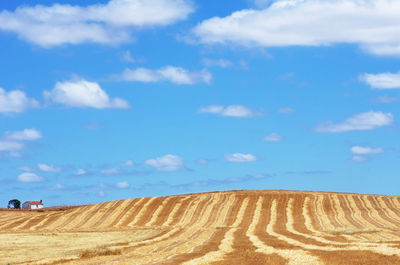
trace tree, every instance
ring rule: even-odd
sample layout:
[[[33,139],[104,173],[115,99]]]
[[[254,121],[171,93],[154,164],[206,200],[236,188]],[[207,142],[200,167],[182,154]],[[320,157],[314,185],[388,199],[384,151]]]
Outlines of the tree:
[[[10,200],[8,203],[8,207],[9,209],[11,205],[12,207],[12,208],[16,209],[20,209],[21,207],[21,202],[17,199],[12,199],[14,200]]]

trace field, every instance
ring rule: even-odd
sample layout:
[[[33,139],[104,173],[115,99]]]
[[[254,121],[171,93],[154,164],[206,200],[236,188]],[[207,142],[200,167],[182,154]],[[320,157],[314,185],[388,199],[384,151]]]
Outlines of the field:
[[[309,265],[327,264],[348,265],[352,264],[367,265],[377,264],[388,265],[400,264],[400,197],[369,195],[286,191],[231,191],[164,197],[158,197],[123,200],[64,209],[50,209],[42,211],[18,211],[6,210],[0,211],[0,264],[85,264],[183,264],[187,265],[212,264],[218,265],[229,264],[269,264]]]

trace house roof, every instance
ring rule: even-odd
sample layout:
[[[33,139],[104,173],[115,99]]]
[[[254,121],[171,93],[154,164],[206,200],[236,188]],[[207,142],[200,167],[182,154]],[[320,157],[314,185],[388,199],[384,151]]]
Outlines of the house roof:
[[[43,203],[39,201],[26,201],[25,203],[33,204],[38,205],[43,205]]]

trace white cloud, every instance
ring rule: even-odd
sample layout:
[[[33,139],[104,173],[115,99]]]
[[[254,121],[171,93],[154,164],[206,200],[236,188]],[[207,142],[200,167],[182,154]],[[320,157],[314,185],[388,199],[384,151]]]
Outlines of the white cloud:
[[[231,117],[251,117],[256,115],[260,115],[257,112],[242,105],[231,105],[224,107],[225,106],[215,105],[211,105],[199,108],[198,113],[208,113]]]
[[[47,100],[58,103],[73,107],[90,107],[99,109],[110,108],[118,108],[125,109],[130,107],[129,103],[123,99],[117,98],[110,98],[107,94],[97,83],[84,80],[80,80],[76,81],[57,82],[53,90],[49,91],[44,91],[44,96]]]
[[[263,10],[248,9],[240,10],[225,17],[214,17],[203,21],[192,30],[194,36],[202,43],[212,43],[267,47],[306,46],[324,46],[342,43],[347,44],[356,44],[368,52],[379,55],[400,55],[400,2],[396,0],[381,0],[377,1],[367,0],[277,0]],[[269,2],[263,0],[255,2]]]
[[[7,156],[14,157],[20,157],[23,155],[17,151],[19,151],[25,148],[25,143],[24,145],[23,141],[31,141],[40,139],[42,136],[41,132],[34,129],[25,129],[21,131],[6,131],[3,137],[4,141],[0,139],[0,152],[9,152]]]
[[[0,113],[20,113],[25,111],[26,109],[31,108],[35,108],[39,107],[39,103],[35,100],[27,97],[25,93],[26,92],[24,92],[20,90],[13,90],[8,92],[4,90],[4,89],[0,87]]]
[[[135,165],[134,161],[129,159],[130,160],[124,161],[126,162],[121,163],[121,165],[129,167],[131,167]]]
[[[59,172],[61,169],[53,165],[43,164],[45,163],[40,163],[37,165],[40,171],[47,172]]]
[[[257,160],[257,158],[255,155],[249,154],[238,153],[234,153],[232,154],[228,154],[224,156],[225,160],[231,162],[253,162]]]
[[[22,149],[26,146],[22,143],[13,141],[0,141],[0,152],[3,151],[8,151],[12,152],[13,151],[17,151]]]
[[[203,61],[202,62],[205,66],[210,67],[217,66],[215,67],[225,68],[233,66],[233,63],[231,61],[224,59],[215,59],[205,58],[201,60]]]
[[[264,141],[268,141],[275,142],[280,141],[284,138],[282,136],[276,133],[272,133],[270,134],[263,139]]]
[[[154,70],[140,67],[135,69],[126,69],[120,74],[112,76],[117,80],[124,81],[151,82],[158,82],[167,81],[171,82],[175,84],[184,85],[191,85],[202,82],[209,84],[212,79],[212,74],[206,70],[196,71],[190,71],[185,69],[181,67],[170,66],[166,66],[156,70]]]
[[[331,121],[326,122],[321,124],[316,127],[316,132],[328,132],[337,133],[356,130],[372,130],[383,126],[387,126],[392,124],[394,120],[392,113],[387,113],[370,111],[364,113],[356,114],[339,123],[334,123]]]
[[[198,113],[206,113],[217,114],[221,114],[223,112],[224,108],[224,106],[216,105],[208,105],[210,106],[201,107],[198,111]]]
[[[88,172],[86,170],[82,169],[78,169],[78,172],[77,170],[76,175],[84,175]]]
[[[361,156],[356,155],[352,157],[350,161],[356,163],[358,163],[366,161],[367,159],[366,157],[362,156]]]
[[[359,146],[353,146],[351,149],[352,154],[358,155],[362,155],[375,154],[382,153],[384,151],[383,148],[378,147],[378,148],[365,147]]]
[[[184,168],[184,162],[182,158],[178,156],[170,154],[166,155],[158,158],[146,160],[145,164],[154,168],[160,171],[176,171],[183,170]]]
[[[104,197],[105,196],[105,192],[103,191],[99,191],[98,194],[99,197]]]
[[[120,182],[119,182],[116,184],[118,188],[127,188],[131,185],[126,181],[122,181]]]
[[[27,172],[25,172],[21,174],[16,178],[20,182],[40,182],[44,180],[42,177],[37,175],[38,174]]]
[[[50,47],[63,44],[98,43],[109,44],[117,44],[131,40],[131,33],[134,28],[140,28],[156,26],[165,26],[186,18],[186,17],[195,10],[189,1],[181,0],[112,0],[105,4],[99,4],[90,5],[85,7],[59,4],[55,4],[51,6],[35,5],[37,6],[21,6],[12,12],[4,10],[0,14],[0,30],[12,32],[16,33],[19,38],[43,47]]]
[[[114,175],[119,173],[119,170],[115,168],[107,168],[109,169],[104,169],[100,171],[101,174],[108,175]]]
[[[282,107],[284,108],[279,108],[278,111],[278,113],[285,114],[289,114],[294,112],[294,109],[289,107]]]
[[[33,129],[25,129],[21,131],[7,132],[5,134],[5,138],[10,140],[23,141],[28,141],[37,140],[42,138],[42,136],[41,132],[37,130],[32,128]]]
[[[359,76],[360,81],[367,83],[371,88],[380,90],[399,89],[400,89],[400,72],[396,73],[390,73],[370,74],[366,73]]]

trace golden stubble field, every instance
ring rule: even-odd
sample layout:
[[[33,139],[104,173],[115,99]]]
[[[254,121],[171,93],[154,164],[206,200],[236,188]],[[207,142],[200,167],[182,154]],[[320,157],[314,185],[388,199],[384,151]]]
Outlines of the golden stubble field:
[[[144,198],[115,201],[66,209],[57,209],[41,211],[0,211],[0,264],[150,264],[183,264],[187,265],[212,264],[265,264],[314,265],[325,264],[348,265],[352,264],[367,265],[400,265],[400,197],[368,195],[310,192],[280,191],[231,191],[163,197]]]

